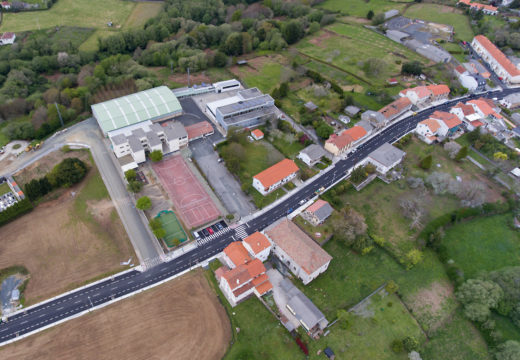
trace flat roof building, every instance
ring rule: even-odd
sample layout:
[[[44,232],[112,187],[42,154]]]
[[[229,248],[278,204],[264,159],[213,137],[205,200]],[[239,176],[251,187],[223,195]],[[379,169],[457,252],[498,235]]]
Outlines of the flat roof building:
[[[255,87],[250,89],[242,90],[238,91],[236,95],[212,102],[208,103],[206,106],[207,111],[211,117],[221,125],[223,129],[227,131],[231,126],[242,127],[255,127],[265,122],[269,117],[276,116],[276,108],[274,104],[274,99],[269,95],[264,94]]]
[[[104,135],[108,135],[109,132],[147,121],[160,121],[169,119],[182,114],[182,108],[177,98],[167,86],[162,86],[92,105],[91,107],[93,114],[99,125]]]

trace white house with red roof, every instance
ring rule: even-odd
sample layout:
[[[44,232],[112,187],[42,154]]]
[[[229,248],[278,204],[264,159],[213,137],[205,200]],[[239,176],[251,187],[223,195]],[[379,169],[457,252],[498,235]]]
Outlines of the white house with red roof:
[[[257,258],[263,262],[267,260],[272,247],[272,245],[267,237],[263,234],[259,232],[255,232],[247,237],[242,241],[244,247],[249,253],[253,258]]]
[[[415,132],[422,140],[428,144],[430,144],[436,141],[438,132],[441,127],[440,123],[436,120],[429,118],[422,121],[417,124]]]
[[[487,62],[495,73],[505,81],[514,84],[520,83],[520,70],[509,60],[505,54],[501,51],[486,37],[482,35],[476,35],[471,44],[474,50],[480,55],[483,60]]]
[[[327,218],[331,216],[333,212],[333,208],[331,206],[328,202],[321,199],[319,199],[304,210],[301,215],[304,219],[310,222],[313,226],[317,226],[323,223]]]
[[[15,41],[16,37],[15,33],[11,32],[4,32],[0,37],[0,45],[4,45],[13,44]]]
[[[287,159],[283,159],[283,160],[261,172],[253,177],[252,186],[264,196],[281,186],[295,178],[299,170],[299,168],[293,160]]]
[[[302,280],[303,284],[308,284],[320,274],[326,271],[332,259],[332,257],[295,224],[286,218],[283,218],[272,224],[263,231],[272,244],[272,252],[293,274]]]
[[[256,129],[252,131],[251,132],[251,136],[256,140],[260,140],[264,138],[264,134],[260,129]]]
[[[324,148],[331,153],[336,156],[343,154],[353,146],[360,142],[362,138],[363,138],[367,135],[367,131],[362,127],[357,125],[343,131],[339,134],[332,134],[326,142]]]
[[[455,114],[447,112],[439,111],[435,111],[430,117],[430,118],[439,122],[440,126],[439,130],[437,131],[437,135],[442,136],[452,136],[459,130],[461,125],[462,125],[462,121]]]
[[[1,3],[1,7],[6,10],[7,10],[11,9],[11,5],[10,3],[6,1],[2,1]]]
[[[429,105],[433,102],[441,101],[447,99],[449,95],[450,91],[449,87],[445,85],[441,84],[442,85],[435,85],[419,86],[412,88],[405,89],[400,91],[399,95],[402,97],[406,97],[410,100],[412,104],[418,107],[424,107]]]
[[[475,110],[472,105],[459,102],[454,106],[450,109],[450,113],[456,115],[465,125],[467,130],[470,131],[474,130],[474,129],[483,125],[482,118]]]
[[[260,297],[271,291],[273,287],[266,273],[266,269],[262,262],[259,258],[251,258],[247,250],[241,241],[230,243],[224,250],[221,259],[224,265],[215,271],[215,275],[219,284],[220,289],[233,307],[253,294]]]

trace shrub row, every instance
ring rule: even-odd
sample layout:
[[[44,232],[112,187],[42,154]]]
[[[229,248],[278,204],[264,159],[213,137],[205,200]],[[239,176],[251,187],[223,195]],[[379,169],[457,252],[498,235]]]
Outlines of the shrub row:
[[[32,210],[33,206],[27,198],[20,201],[9,207],[0,213],[0,226],[5,224]]]

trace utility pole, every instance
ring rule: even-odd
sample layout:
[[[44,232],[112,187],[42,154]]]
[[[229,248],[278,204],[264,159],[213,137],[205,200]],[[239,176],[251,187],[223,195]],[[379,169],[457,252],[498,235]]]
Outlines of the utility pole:
[[[188,87],[190,87],[190,69],[188,66],[187,70],[188,80]]]
[[[55,104],[59,118],[60,119],[61,127],[64,127],[64,125],[60,110],[59,109],[58,105],[55,101]]]

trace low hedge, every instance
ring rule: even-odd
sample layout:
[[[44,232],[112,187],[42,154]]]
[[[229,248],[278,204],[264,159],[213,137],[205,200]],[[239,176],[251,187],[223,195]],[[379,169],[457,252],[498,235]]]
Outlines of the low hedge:
[[[17,202],[0,213],[0,226],[7,224],[9,222],[14,220],[20,216],[24,214],[33,210],[33,206],[29,200],[26,198]]]

